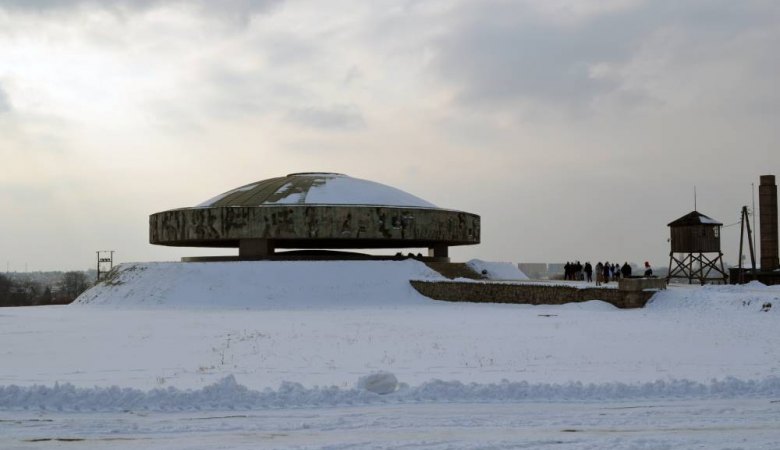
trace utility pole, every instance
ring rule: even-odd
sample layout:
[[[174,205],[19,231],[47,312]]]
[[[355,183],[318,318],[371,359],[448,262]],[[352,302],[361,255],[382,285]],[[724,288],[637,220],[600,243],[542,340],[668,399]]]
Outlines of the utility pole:
[[[96,283],[102,280],[113,268],[113,258],[114,250],[105,250],[103,251],[97,251],[97,270]]]
[[[755,278],[756,266],[756,259],[754,250],[753,239],[750,224],[750,218],[747,206],[743,206],[741,214],[741,228],[739,254],[739,280],[742,284],[745,280],[744,273],[742,269],[743,250],[743,246],[745,231],[747,231],[747,237],[751,259],[751,264],[753,275]]]

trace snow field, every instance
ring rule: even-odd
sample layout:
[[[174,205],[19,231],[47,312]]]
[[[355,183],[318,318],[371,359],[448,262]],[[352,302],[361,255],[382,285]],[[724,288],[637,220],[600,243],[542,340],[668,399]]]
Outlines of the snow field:
[[[488,383],[502,380],[563,383],[571,381],[592,382],[646,382],[672,378],[699,381],[729,377],[756,379],[779,374],[780,350],[776,344],[776,314],[755,311],[741,315],[749,320],[734,321],[691,314],[675,315],[647,310],[618,310],[600,301],[562,306],[478,305],[431,302],[419,306],[377,309],[264,311],[135,310],[59,307],[5,309],[0,317],[0,337],[6,345],[0,385],[72,383],[78,386],[166,387],[199,388],[233,374],[250,389],[276,388],[284,381],[323,386],[351,387],[358,377],[383,370],[396,374],[400,382],[415,385],[435,379]]]
[[[731,377],[747,381],[780,376],[780,341],[777,309],[761,313],[762,299],[773,299],[777,290],[751,287],[701,289],[684,286],[661,292],[645,309],[621,310],[599,301],[553,306],[469,304],[430,301],[411,292],[396,305],[379,302],[359,308],[341,309],[320,301],[315,307],[302,308],[316,303],[306,298],[286,309],[186,309],[180,306],[120,309],[117,305],[26,308],[8,308],[0,311],[0,338],[4,343],[0,386],[52,385],[57,382],[83,387],[130,387],[144,390],[172,386],[182,389],[199,389],[231,375],[251,390],[276,389],[284,382],[299,383],[308,388],[319,386],[353,387],[357,378],[381,371],[391,372],[401,382],[414,387],[435,379],[484,384],[509,382],[548,383],[650,383],[659,380],[688,380],[702,384]]]
[[[549,306],[450,303],[427,300],[409,287],[408,279],[441,279],[418,261],[322,264],[170,263],[125,265],[109,285],[91,290],[75,304],[67,307],[7,308],[0,310],[0,448],[43,448],[79,444],[125,449],[298,448],[417,448],[436,449],[554,447],[559,449],[658,448],[780,448],[780,305],[778,288],[754,284],[743,286],[674,286],[657,294],[643,310],[620,310],[600,301]],[[765,303],[776,305],[762,312]]]

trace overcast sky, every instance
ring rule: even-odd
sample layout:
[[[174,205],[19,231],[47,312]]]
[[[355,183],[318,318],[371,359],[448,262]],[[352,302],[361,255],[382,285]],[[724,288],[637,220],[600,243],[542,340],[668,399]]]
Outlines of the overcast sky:
[[[481,214],[482,245],[454,249],[453,257],[522,262],[557,262],[569,259],[668,263],[667,223],[693,210],[693,190],[696,185],[699,211],[729,224],[736,222],[742,205],[751,203],[751,185],[763,174],[780,174],[780,1],[719,0],[359,1],[268,0],[196,1],[0,0],[0,263],[17,271],[91,268],[96,250],[113,249],[119,261],[175,260],[184,255],[214,254],[205,250],[158,247],[148,244],[148,217],[150,213],[197,204],[223,191],[261,179],[304,171],[333,171],[392,185],[443,207]],[[722,232],[727,261],[737,261],[739,226]]]

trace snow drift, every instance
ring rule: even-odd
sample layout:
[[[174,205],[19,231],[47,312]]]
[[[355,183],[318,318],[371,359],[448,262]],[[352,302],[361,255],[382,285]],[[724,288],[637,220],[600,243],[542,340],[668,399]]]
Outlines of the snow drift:
[[[42,386],[19,387],[15,386],[0,387],[0,410],[98,411],[165,411],[259,409],[297,407],[314,407],[375,404],[478,402],[632,401],[654,399],[690,399],[773,398],[780,396],[780,377],[770,377],[763,380],[748,381],[731,378],[703,383],[686,380],[659,380],[654,382],[630,384],[615,382],[596,384],[569,383],[565,384],[542,384],[503,381],[499,383],[483,384],[434,380],[412,388],[401,383],[399,391],[379,394],[359,386],[355,388],[319,387],[307,388],[298,383],[282,383],[278,389],[252,390],[238,383],[234,376],[228,376],[218,382],[196,390],[181,390],[173,387],[146,391],[130,388],[109,387],[79,388],[69,384],[56,384],[52,387]]]
[[[683,311],[725,317],[733,317],[733,314],[751,314],[761,311],[762,306],[766,303],[773,304],[775,308],[780,308],[780,285],[768,286],[756,281],[743,285],[710,285],[693,287],[689,286],[677,286],[657,293],[644,308],[653,312],[663,312],[677,314]]]
[[[467,265],[476,272],[482,274],[491,280],[500,280],[509,281],[526,280],[530,279],[514,264],[509,262],[489,262],[477,259],[473,259],[467,262]]]

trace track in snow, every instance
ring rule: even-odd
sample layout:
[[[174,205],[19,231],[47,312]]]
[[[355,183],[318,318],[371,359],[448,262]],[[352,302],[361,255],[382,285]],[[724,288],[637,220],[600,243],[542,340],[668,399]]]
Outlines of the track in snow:
[[[752,400],[714,400],[606,403],[561,403],[390,405],[353,407],[285,409],[246,412],[166,413],[0,413],[0,449],[44,449],[65,447],[66,443],[90,444],[96,448],[106,445],[114,449],[211,449],[218,448],[247,449],[278,447],[309,449],[382,448],[423,448],[430,449],[503,448],[607,449],[612,448],[709,448],[776,449],[780,443],[780,403],[766,399]]]

